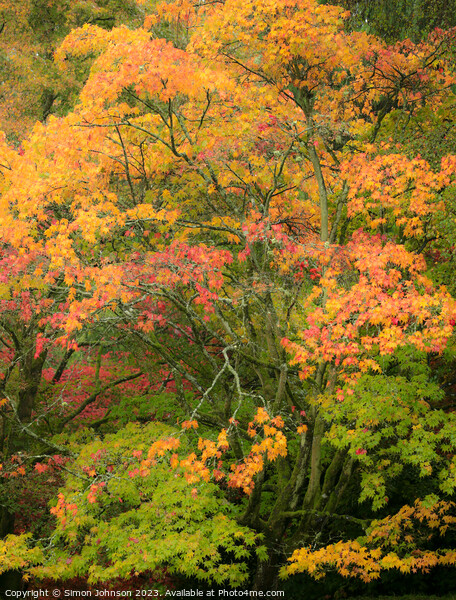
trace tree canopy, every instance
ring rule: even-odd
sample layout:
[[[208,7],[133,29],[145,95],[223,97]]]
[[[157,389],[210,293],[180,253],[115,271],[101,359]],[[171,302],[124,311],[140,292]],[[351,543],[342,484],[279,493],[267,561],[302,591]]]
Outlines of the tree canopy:
[[[454,521],[456,416],[445,404],[445,376],[454,355],[454,202],[456,157],[453,153],[456,76],[454,69],[455,31],[436,29],[421,41],[388,42],[365,31],[351,31],[345,9],[311,0],[226,0],[220,4],[181,1],[153,6],[143,3],[144,23],[102,28],[96,18],[72,29],[53,56],[61,85],[85,64],[75,107],[36,123],[19,145],[3,134],[0,141],[0,339],[2,447],[0,574],[20,571],[25,579],[86,577],[90,584],[163,571],[221,584],[271,590],[283,579],[304,571],[319,579],[329,570],[369,582],[392,568],[404,573],[427,572],[432,566],[455,566],[456,552],[450,533]],[[21,520],[18,507],[24,503],[24,487],[49,490],[51,512],[41,505]]]
[[[357,29],[362,29],[377,35],[390,42],[409,38],[416,42],[425,38],[436,28],[448,30],[456,26],[455,16],[456,12],[456,5],[454,0],[401,0],[396,2],[389,0],[342,0],[336,3],[351,11],[347,26]],[[325,4],[331,4],[325,0]]]

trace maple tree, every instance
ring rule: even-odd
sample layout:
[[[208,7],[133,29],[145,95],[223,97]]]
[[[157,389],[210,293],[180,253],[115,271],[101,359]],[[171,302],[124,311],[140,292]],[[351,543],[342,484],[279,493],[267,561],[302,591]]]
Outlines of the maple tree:
[[[107,29],[121,23],[140,23],[140,8],[133,2],[113,0],[82,1],[75,3],[65,1],[31,0],[18,0],[14,2],[0,1],[0,62],[2,70],[2,80],[0,84],[0,95],[1,99],[0,118],[1,128],[15,144],[19,144],[37,120],[45,121],[50,114],[65,114],[72,105],[87,74],[83,63],[76,64],[64,75],[58,71],[53,60],[53,53],[60,43],[72,28],[88,23],[96,24]]]
[[[422,39],[437,27],[448,29],[455,26],[454,18],[455,6],[452,1],[434,0],[404,0],[400,2],[391,2],[387,0],[377,0],[373,2],[362,0],[343,0],[338,3],[350,11],[349,23],[351,27],[364,30],[379,35],[388,42],[409,37],[415,41]]]
[[[443,221],[451,214],[456,158],[444,144],[438,161],[424,158],[426,137],[454,111],[454,33],[437,30],[417,45],[408,40],[391,45],[365,33],[344,31],[347,12],[309,0],[241,1],[195,5],[183,0],[146,9],[143,27],[106,30],[87,24],[72,31],[55,54],[56,65],[64,70],[83,58],[91,63],[90,73],[72,113],[37,124],[18,152],[1,138],[0,220],[2,240],[1,321],[2,417],[19,435],[8,434],[4,452],[8,459],[22,453],[3,481],[25,475],[28,464],[39,474],[60,466],[37,457],[52,451],[68,475],[51,511],[57,521],[49,550],[34,546],[27,534],[7,536],[0,547],[6,558],[0,569],[26,569],[29,576],[62,578],[87,575],[92,582],[161,568],[233,586],[249,581],[257,590],[278,586],[278,577],[305,571],[320,577],[328,568],[369,581],[386,569],[415,572],[456,562],[453,548],[434,550],[423,530],[444,535],[454,520],[451,498],[456,484],[454,414],[441,409],[442,390],[432,378],[428,356],[443,353],[453,332],[456,309],[450,293],[430,279],[422,250],[442,244]],[[389,492],[406,467],[429,484],[430,492],[389,510]],[[370,505],[365,518],[344,511],[347,493],[358,485],[359,501]],[[114,346],[123,350],[121,367],[106,351]],[[102,532],[116,531],[111,544]],[[148,547],[138,554],[135,539]],[[340,540],[330,540],[337,527]]]

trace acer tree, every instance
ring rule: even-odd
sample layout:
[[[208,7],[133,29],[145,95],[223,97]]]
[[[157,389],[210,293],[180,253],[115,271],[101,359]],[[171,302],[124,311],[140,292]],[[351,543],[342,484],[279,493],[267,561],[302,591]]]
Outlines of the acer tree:
[[[279,577],[305,571],[320,577],[328,568],[369,581],[392,567],[410,573],[456,562],[454,549],[433,547],[427,533],[445,534],[454,519],[451,499],[455,485],[454,414],[441,410],[442,391],[431,378],[428,356],[442,353],[453,331],[455,312],[453,297],[430,280],[422,251],[442,234],[442,214],[450,215],[456,158],[447,151],[435,162],[422,158],[424,138],[454,110],[453,32],[436,31],[417,45],[407,40],[391,46],[366,33],[345,33],[343,9],[306,0],[250,1],[194,5],[184,1],[159,6],[138,29],[84,26],[71,32],[55,55],[62,69],[73,60],[93,61],[77,107],[67,117],[37,124],[19,153],[3,142],[0,221],[5,255],[17,257],[22,275],[5,279],[5,315],[27,294],[40,329],[27,336],[36,362],[80,352],[95,339],[97,346],[119,342],[132,350],[125,378],[163,373],[162,391],[172,385],[173,394],[150,394],[156,423],[113,432],[119,424],[118,398],[72,432],[71,419],[57,418],[63,398],[53,391],[45,417],[54,423],[45,440],[18,414],[19,425],[69,456],[67,480],[52,511],[58,521],[49,549],[27,548],[27,538],[14,536],[2,542],[8,568],[26,567],[35,576],[63,578],[86,574],[91,582],[166,567],[194,577],[237,585],[249,581],[258,590],[277,586]],[[429,494],[407,498],[406,506],[389,508],[389,491],[405,467],[428,482]],[[8,374],[4,405],[17,414],[21,396],[14,383],[13,341],[5,337]],[[346,496],[356,487],[368,517],[345,512]],[[120,556],[101,535],[110,526],[127,541]],[[172,545],[170,553],[155,544],[162,533]],[[147,551],[138,555],[135,539],[149,543]],[[33,397],[33,410],[46,410],[37,395]],[[174,43],[156,36],[166,32]]]
[[[421,40],[437,27],[446,30],[455,26],[454,17],[454,6],[452,2],[421,0],[405,0],[400,3],[395,3],[388,0],[380,0],[374,3],[361,0],[345,0],[337,3],[350,11],[349,25],[357,29],[362,29],[378,35],[388,41],[394,41],[408,37],[415,41]]]
[[[8,135],[10,141],[18,145],[29,132],[37,120],[45,121],[50,114],[64,115],[73,104],[87,73],[84,64],[75,64],[63,75],[56,67],[53,60],[53,53],[60,43],[72,28],[91,23],[108,29],[121,23],[141,23],[140,10],[137,4],[129,1],[106,0],[73,3],[64,1],[57,2],[44,0],[19,0],[15,2],[1,1],[0,6],[0,62],[2,70],[2,80],[0,84],[1,107],[0,112],[0,129]]]

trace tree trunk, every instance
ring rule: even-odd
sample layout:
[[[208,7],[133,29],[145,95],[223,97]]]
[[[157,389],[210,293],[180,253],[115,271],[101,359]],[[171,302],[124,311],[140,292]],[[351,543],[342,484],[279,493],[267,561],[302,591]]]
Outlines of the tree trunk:
[[[279,573],[281,565],[283,561],[283,556],[276,551],[271,549],[268,554],[270,555],[266,561],[258,561],[256,570],[253,581],[252,589],[255,591],[262,591],[277,590],[279,583]]]
[[[39,357],[34,358],[34,347],[26,349],[20,362],[19,370],[20,376],[20,388],[18,392],[17,411],[18,422],[10,428],[8,443],[8,455],[12,455],[28,451],[29,437],[23,433],[22,427],[31,420],[36,398],[41,380],[43,366],[46,358],[46,353],[42,353]],[[0,539],[3,539],[6,535],[14,533],[15,519],[15,509],[8,506],[6,490],[1,490],[1,494],[5,500],[4,504],[0,498]],[[20,571],[14,570],[9,570],[0,575],[0,594],[2,595],[8,590],[19,591],[23,589],[22,575]]]
[[[0,575],[0,598],[5,598],[4,594],[8,590],[18,591],[22,590],[22,576],[20,572],[16,570],[8,570],[1,574]],[[15,514],[10,511],[7,506],[0,506],[0,538],[2,539],[7,535],[13,533],[15,521]]]

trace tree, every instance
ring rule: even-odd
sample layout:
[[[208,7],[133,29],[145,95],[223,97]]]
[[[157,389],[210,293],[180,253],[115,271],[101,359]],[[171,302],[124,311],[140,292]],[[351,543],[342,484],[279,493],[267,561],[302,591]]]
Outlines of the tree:
[[[99,0],[95,2],[82,1],[77,3],[36,0],[18,0],[12,3],[7,1],[0,2],[0,62],[2,70],[2,80],[0,84],[1,107],[0,114],[0,127],[17,146],[27,134],[37,120],[45,121],[50,114],[62,115],[71,108],[87,74],[84,64],[76,64],[63,76],[56,68],[53,58],[54,51],[72,28],[81,26],[85,23],[92,23],[108,29],[121,23],[140,23],[140,16],[136,3],[114,0]]]
[[[436,28],[447,30],[454,27],[456,23],[454,19],[455,9],[454,3],[441,0],[403,0],[399,2],[391,2],[387,0],[377,0],[373,2],[368,2],[361,0],[345,0],[339,4],[350,11],[349,26],[357,29],[361,28],[379,36],[390,42],[404,39],[408,37],[415,41],[420,41]]]
[[[53,511],[58,519],[53,551],[36,559],[44,563],[30,572],[63,577],[87,572],[92,580],[165,566],[199,577],[239,584],[251,547],[260,544],[251,578],[256,590],[276,586],[280,563],[283,575],[306,570],[319,576],[328,565],[367,581],[389,567],[411,572],[456,561],[452,548],[436,550],[410,524],[412,518],[443,535],[453,520],[451,498],[455,484],[454,415],[440,410],[441,390],[431,379],[427,356],[443,351],[454,327],[454,301],[445,289],[436,287],[427,276],[422,250],[438,232],[439,212],[447,210],[441,196],[452,191],[456,158],[447,154],[434,166],[421,157],[420,127],[442,116],[455,82],[451,64],[454,36],[437,31],[419,45],[406,41],[390,46],[364,33],[345,33],[343,10],[309,1],[228,2],[194,6],[184,1],[162,6],[139,29],[115,28],[108,32],[88,24],[70,33],[55,56],[63,67],[72,57],[95,56],[77,108],[67,117],[36,125],[20,154],[5,146],[1,221],[6,252],[28,257],[19,288],[29,291],[36,276],[52,298],[39,322],[40,334],[34,341],[34,361],[62,346],[71,352],[91,340],[103,345],[121,339],[152,355],[173,380],[176,395],[157,398],[157,419],[180,418],[185,433],[150,427],[154,442],[146,459],[142,430],[130,429],[105,438],[106,456],[98,457],[95,436],[85,430],[51,439],[70,460],[70,474]],[[156,539],[156,526],[145,526],[144,515],[156,510],[170,517],[168,535],[189,535],[210,514],[211,547],[194,549],[191,573],[186,571],[182,548],[139,556],[133,541],[118,561],[110,547],[97,548],[97,531],[128,524],[134,538]],[[428,482],[432,494],[388,510],[389,491],[406,466]],[[191,484],[176,507],[171,496],[157,498],[153,478],[164,480],[164,489],[174,489],[169,468]],[[359,501],[371,503],[366,518],[343,512],[347,494],[358,483]],[[135,498],[124,507],[115,502],[117,477]],[[191,495],[204,503],[194,520],[182,519]],[[173,452],[182,438],[195,447],[188,457]],[[159,29],[174,31],[177,46],[150,33]],[[223,492],[231,507],[216,514],[214,502]],[[8,557],[22,541],[11,536],[3,546]],[[221,534],[218,518],[229,519],[229,535]],[[391,138],[391,127],[401,122],[401,140]],[[241,560],[227,567],[226,552]],[[6,390],[12,411],[19,402]],[[116,442],[129,449],[119,458]],[[389,548],[403,535],[399,551]],[[199,424],[203,431],[199,441],[193,430]],[[337,526],[340,542],[330,543]],[[108,435],[110,414],[104,422]]]

